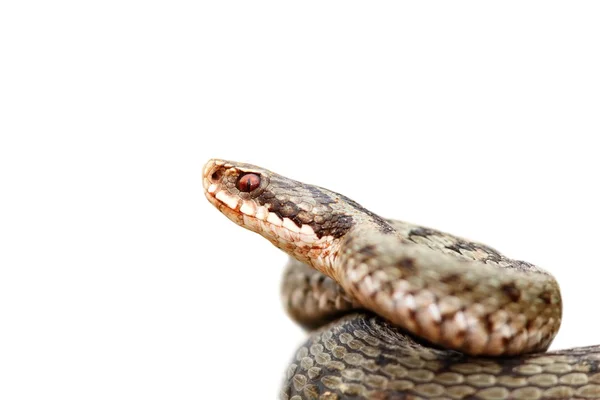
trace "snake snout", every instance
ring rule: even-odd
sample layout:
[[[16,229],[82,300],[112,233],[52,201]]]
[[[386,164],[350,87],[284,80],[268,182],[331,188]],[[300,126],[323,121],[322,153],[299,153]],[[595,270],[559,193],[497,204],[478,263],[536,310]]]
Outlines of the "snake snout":
[[[222,167],[224,163],[220,160],[216,159],[210,159],[205,163],[203,170],[203,185],[206,190],[210,184],[215,184],[219,183],[222,176]]]

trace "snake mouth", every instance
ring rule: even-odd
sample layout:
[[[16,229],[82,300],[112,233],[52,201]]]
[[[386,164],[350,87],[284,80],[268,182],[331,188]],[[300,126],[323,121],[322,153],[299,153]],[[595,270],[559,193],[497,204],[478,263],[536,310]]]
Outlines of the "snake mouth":
[[[269,212],[268,206],[260,205],[253,197],[257,194],[244,193],[235,187],[235,183],[245,174],[253,173],[258,174],[258,172],[248,166],[245,167],[236,165],[228,161],[217,159],[211,159],[205,165],[203,171],[203,184],[205,196],[215,207],[229,218],[239,225],[260,233],[266,228],[266,225],[277,224],[282,225],[274,213]],[[268,177],[263,177],[264,182],[263,187],[257,189],[256,192],[260,193],[268,183]],[[264,224],[259,226],[258,223]]]
[[[270,200],[261,201],[261,195],[265,192],[271,190],[269,184],[270,180],[269,171],[246,164],[216,159],[211,159],[205,165],[203,171],[203,185],[206,198],[222,213],[235,223],[245,228],[260,234],[269,240],[278,247],[297,252],[306,252],[310,250],[321,253],[329,244],[329,237],[318,237],[312,227],[307,224],[299,225],[291,219],[271,210],[271,203],[273,199],[267,195]],[[258,176],[260,180],[259,186],[250,191],[245,191],[246,186],[239,184],[241,178],[250,174]]]
[[[243,216],[240,210],[242,202],[240,198],[229,193],[223,182],[223,179],[229,169],[231,172],[236,173],[235,167],[227,161],[218,159],[210,159],[205,165],[203,169],[203,185],[205,197],[221,212],[238,224],[243,226]]]
[[[268,207],[257,204],[255,200],[251,199],[244,199],[240,196],[230,192],[228,185],[223,183],[222,181],[226,175],[237,175],[246,172],[237,168],[227,161],[215,159],[211,159],[205,164],[203,175],[203,183],[205,196],[215,207],[229,218],[239,225],[254,231],[261,233],[267,230],[282,229],[284,221],[275,214],[269,211]],[[289,235],[279,232],[279,236],[289,238]]]
[[[203,185],[206,195],[210,194],[214,195],[219,187],[221,186],[221,181],[223,174],[223,168],[231,168],[232,166],[226,164],[225,160],[211,159],[204,165],[203,172]]]

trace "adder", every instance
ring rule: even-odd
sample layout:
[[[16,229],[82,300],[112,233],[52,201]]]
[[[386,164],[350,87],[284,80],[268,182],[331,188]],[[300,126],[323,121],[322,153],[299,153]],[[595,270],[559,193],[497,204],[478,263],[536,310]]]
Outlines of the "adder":
[[[295,321],[313,331],[305,344],[299,348],[287,370],[280,397],[287,400],[320,399],[542,399],[600,399],[600,345],[546,352],[561,323],[561,297],[557,282],[549,273],[529,263],[510,259],[490,247],[432,229],[381,217],[341,194],[320,187],[299,182],[250,164],[213,159],[204,166],[203,183],[206,197],[216,208],[238,225],[258,233],[291,256],[283,278],[282,296],[286,310]]]

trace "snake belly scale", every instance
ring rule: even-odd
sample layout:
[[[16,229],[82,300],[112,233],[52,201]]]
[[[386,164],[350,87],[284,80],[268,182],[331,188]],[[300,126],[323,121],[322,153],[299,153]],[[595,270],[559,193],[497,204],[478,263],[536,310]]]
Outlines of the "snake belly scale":
[[[297,322],[312,331],[307,342],[298,349],[286,372],[281,395],[282,399],[521,399],[600,399],[600,346],[546,352],[560,326],[562,307],[558,284],[549,273],[529,263],[510,259],[490,247],[439,231],[399,221],[384,219],[345,196],[320,187],[299,182],[250,164],[213,159],[204,166],[203,183],[206,197],[217,209],[237,224],[261,235],[291,256],[283,278],[282,297],[287,312]]]

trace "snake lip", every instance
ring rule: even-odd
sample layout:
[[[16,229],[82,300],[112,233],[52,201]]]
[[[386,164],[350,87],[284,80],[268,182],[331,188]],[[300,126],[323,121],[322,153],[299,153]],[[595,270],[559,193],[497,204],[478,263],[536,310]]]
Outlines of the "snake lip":
[[[218,174],[219,168],[225,165],[225,161],[217,159],[211,159],[206,162],[203,168],[203,186],[206,192],[209,190],[211,184],[220,184],[220,177]]]
[[[226,162],[223,160],[215,159],[211,159],[204,165],[203,172],[202,181],[203,183],[204,193],[208,200],[215,205],[216,197],[217,193],[223,190],[222,185],[221,179],[223,174],[222,171],[222,167],[226,166]]]
[[[227,173],[230,172],[238,173],[240,171],[234,165],[227,161],[219,159],[211,159],[204,165],[202,178],[205,197],[222,213],[237,224],[243,226],[244,222],[244,214],[242,208],[244,200],[237,195],[230,193],[224,180]]]
[[[244,215],[255,218],[258,205],[254,198],[261,195],[269,185],[269,177],[267,171],[248,164],[240,163],[236,163],[220,159],[209,159],[203,168],[202,178],[205,195],[210,202],[221,210],[221,207],[226,207],[237,214],[236,218],[240,218]],[[254,174],[258,176],[259,185],[250,191],[246,191],[239,188],[238,180],[246,174]]]

